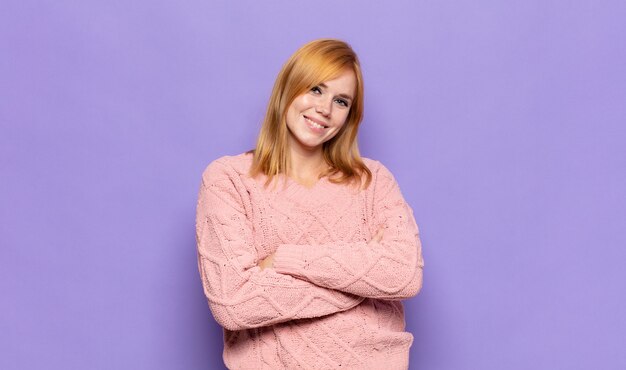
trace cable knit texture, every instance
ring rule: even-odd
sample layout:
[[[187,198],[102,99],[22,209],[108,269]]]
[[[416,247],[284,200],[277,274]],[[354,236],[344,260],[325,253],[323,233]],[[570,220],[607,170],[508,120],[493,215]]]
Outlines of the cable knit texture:
[[[373,174],[372,184],[365,190],[320,179],[313,187],[307,187],[282,176],[268,187],[264,187],[266,176],[251,178],[248,174],[253,155],[245,153],[216,159],[204,171],[198,199],[196,230],[199,269],[205,294],[214,317],[224,328],[224,362],[229,369],[406,369],[413,336],[405,331],[404,310],[400,300],[416,295],[421,288],[423,262],[418,230],[411,208],[407,205],[393,176],[381,163],[365,158],[365,163]],[[258,262],[275,252],[273,268],[259,269]],[[380,226],[385,229],[380,242],[372,240]]]

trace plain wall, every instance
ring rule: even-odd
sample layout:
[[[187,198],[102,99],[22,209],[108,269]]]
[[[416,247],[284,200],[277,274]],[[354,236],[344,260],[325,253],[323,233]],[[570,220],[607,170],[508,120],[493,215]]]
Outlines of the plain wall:
[[[626,3],[622,1],[355,1],[69,1],[2,0],[0,10],[0,369],[220,369],[223,335],[209,312],[201,287],[196,261],[194,217],[201,172],[212,159],[252,149],[276,74],[287,57],[303,43],[322,36],[348,40],[360,56],[365,77],[366,109],[359,139],[362,155],[382,161],[395,175],[419,223],[426,266],[423,291],[405,304],[407,328],[416,337],[411,350],[411,369],[625,369],[626,255]]]

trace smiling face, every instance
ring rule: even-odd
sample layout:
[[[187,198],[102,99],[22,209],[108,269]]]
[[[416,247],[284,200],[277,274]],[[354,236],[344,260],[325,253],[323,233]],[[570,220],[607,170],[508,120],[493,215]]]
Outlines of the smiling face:
[[[349,114],[356,88],[356,78],[353,70],[346,70],[334,79],[322,82],[303,94],[296,97],[287,110],[286,121],[289,133],[289,146],[292,151],[311,152],[322,154],[322,144],[335,136],[344,125]]]

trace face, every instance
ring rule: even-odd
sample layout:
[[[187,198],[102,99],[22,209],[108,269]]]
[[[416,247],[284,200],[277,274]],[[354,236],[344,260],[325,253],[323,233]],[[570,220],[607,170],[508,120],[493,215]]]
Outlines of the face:
[[[350,70],[346,71],[334,79],[323,82],[296,98],[287,110],[286,121],[289,132],[289,144],[291,150],[321,153],[322,144],[331,139],[338,133],[345,123],[351,107],[356,89],[356,78],[354,72]]]

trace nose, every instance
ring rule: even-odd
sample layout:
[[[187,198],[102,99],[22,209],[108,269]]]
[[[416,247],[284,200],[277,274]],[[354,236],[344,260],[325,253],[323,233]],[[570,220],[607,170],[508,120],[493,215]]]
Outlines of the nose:
[[[317,106],[316,107],[316,112],[324,116],[329,116],[332,108],[332,99],[328,100],[329,99],[324,99],[320,101],[319,101]]]

